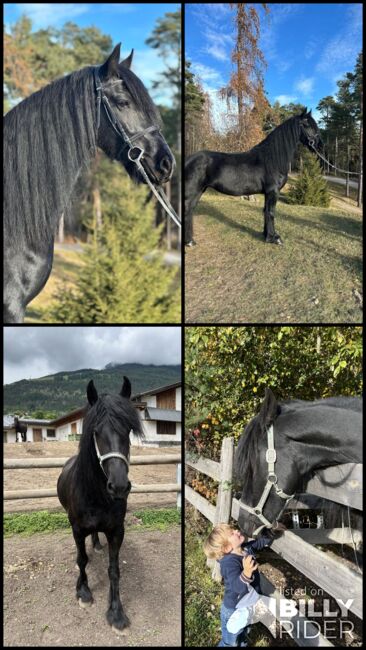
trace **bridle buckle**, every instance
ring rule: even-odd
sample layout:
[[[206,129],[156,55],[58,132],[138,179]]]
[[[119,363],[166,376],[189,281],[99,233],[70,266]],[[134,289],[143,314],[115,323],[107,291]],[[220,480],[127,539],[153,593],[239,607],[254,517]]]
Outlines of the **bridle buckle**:
[[[131,161],[135,163],[139,163],[143,157],[145,152],[144,150],[139,147],[131,147],[128,151],[127,155],[130,161]],[[135,158],[131,153],[135,151],[139,152],[137,156]]]

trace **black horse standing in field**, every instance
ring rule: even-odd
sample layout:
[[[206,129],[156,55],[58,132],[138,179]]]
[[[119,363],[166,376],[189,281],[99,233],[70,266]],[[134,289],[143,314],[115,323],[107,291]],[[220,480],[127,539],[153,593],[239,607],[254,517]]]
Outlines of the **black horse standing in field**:
[[[264,529],[279,529],[278,520],[286,505],[303,484],[307,482],[315,470],[346,463],[362,463],[362,399],[358,397],[335,397],[312,401],[294,400],[278,403],[271,389],[266,389],[265,397],[259,413],[248,424],[239,441],[235,457],[235,474],[242,487],[241,506],[238,520],[241,530],[251,537],[256,536]]]
[[[206,188],[212,188],[222,193],[234,196],[265,194],[264,217],[264,238],[267,243],[282,244],[280,236],[275,230],[274,221],[276,204],[280,191],[287,181],[289,165],[300,142],[314,152],[313,147],[322,146],[318,127],[310,112],[305,109],[300,115],[292,117],[276,128],[261,142],[245,153],[228,153],[209,151],[201,151],[194,154],[187,159],[185,166],[185,245],[194,245],[193,232],[193,211]]]
[[[98,146],[112,159],[120,162],[135,182],[146,182],[133,161],[142,150],[141,163],[151,182],[156,186],[169,180],[173,172],[174,158],[161,132],[161,118],[142,82],[130,69],[133,53],[119,64],[120,43],[102,66],[96,67],[90,66],[73,73],[50,84],[21,102],[4,116],[4,323],[22,322],[27,304],[42,290],[51,272],[55,234],[59,220],[69,204],[78,176],[95,156]]]
[[[20,422],[18,417],[16,415],[14,418],[14,424],[16,436],[16,442],[18,442],[18,435],[16,434],[20,433],[21,439],[22,442],[26,442],[27,426],[26,424]]]
[[[130,449],[130,432],[143,437],[141,425],[137,410],[130,401],[131,384],[125,376],[120,394],[116,396],[104,394],[99,397],[92,381],[88,383],[87,394],[89,406],[84,419],[78,454],[67,461],[58,480],[57,489],[59,500],[67,512],[77,548],[77,562],[80,572],[76,587],[76,591],[80,606],[85,607],[91,604],[93,600],[85,570],[88,560],[85,545],[85,538],[91,533],[94,550],[100,551],[101,547],[97,532],[104,532],[107,538],[109,549],[109,567],[108,571],[110,582],[109,605],[106,617],[110,625],[120,631],[130,623],[122,607],[119,592],[119,552],[124,536],[124,521],[131,484],[128,477]]]

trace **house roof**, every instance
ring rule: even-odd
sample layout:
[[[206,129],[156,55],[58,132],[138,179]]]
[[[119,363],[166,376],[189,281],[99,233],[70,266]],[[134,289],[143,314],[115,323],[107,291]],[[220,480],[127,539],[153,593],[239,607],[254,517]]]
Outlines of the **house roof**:
[[[181,412],[173,409],[163,409],[147,406],[145,410],[146,418],[150,420],[155,420],[175,422],[181,422]]]
[[[180,387],[181,386],[181,382],[177,382],[175,383],[166,385],[159,387],[155,389],[151,389],[134,395],[132,396],[132,400],[134,401],[138,398],[148,395],[154,395],[169,390]]]

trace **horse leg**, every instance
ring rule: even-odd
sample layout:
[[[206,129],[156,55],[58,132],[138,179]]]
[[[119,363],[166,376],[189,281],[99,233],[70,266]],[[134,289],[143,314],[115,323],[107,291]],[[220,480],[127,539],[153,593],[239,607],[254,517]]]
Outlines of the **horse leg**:
[[[205,176],[206,170],[204,165],[201,170],[196,170],[195,173],[190,175],[190,170],[186,169],[185,199],[184,222],[184,238],[186,246],[192,246],[196,244],[193,238],[193,211],[198,203],[203,193],[208,188],[205,184]]]
[[[103,547],[100,542],[98,534],[98,532],[94,532],[93,534],[92,532],[92,541],[94,550],[98,553],[102,552],[103,548]]]
[[[73,530],[74,537],[77,548],[77,562],[80,572],[76,587],[76,591],[79,604],[82,607],[86,607],[92,604],[93,598],[90,590],[88,586],[88,581],[85,569],[88,562],[88,558],[85,547],[85,534],[77,532]]]
[[[283,243],[279,234],[275,231],[274,222],[275,212],[275,208],[278,196],[278,190],[272,190],[265,194],[264,219],[264,233],[265,241],[268,243],[282,244]]]
[[[202,195],[203,192],[200,191],[193,196],[185,200],[185,210],[184,229],[184,233],[185,245],[190,246],[194,246],[196,243],[193,237],[193,211]]]
[[[120,571],[119,568],[119,553],[124,535],[124,529],[122,525],[122,528],[110,532],[106,532],[109,548],[109,565],[108,572],[110,581],[109,604],[109,608],[106,614],[107,620],[110,625],[117,630],[121,630],[131,624],[125,613],[120,599],[119,588]]]

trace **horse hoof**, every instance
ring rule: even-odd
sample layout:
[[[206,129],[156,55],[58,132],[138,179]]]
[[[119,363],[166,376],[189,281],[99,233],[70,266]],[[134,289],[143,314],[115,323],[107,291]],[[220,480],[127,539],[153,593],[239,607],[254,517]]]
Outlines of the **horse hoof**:
[[[113,625],[112,626],[112,630],[119,636],[125,636],[129,635],[130,631],[128,628],[124,627],[123,629],[119,629]]]
[[[188,242],[186,244],[187,247],[192,247],[196,245],[197,245],[195,240],[191,239],[193,240],[191,240]]]
[[[91,606],[92,604],[93,600],[87,601],[82,601],[82,600],[80,597],[78,600],[78,603],[80,607],[85,609]]]
[[[98,554],[103,553],[103,548],[101,545],[98,549],[98,547],[94,547],[94,552],[98,553],[100,553]]]

